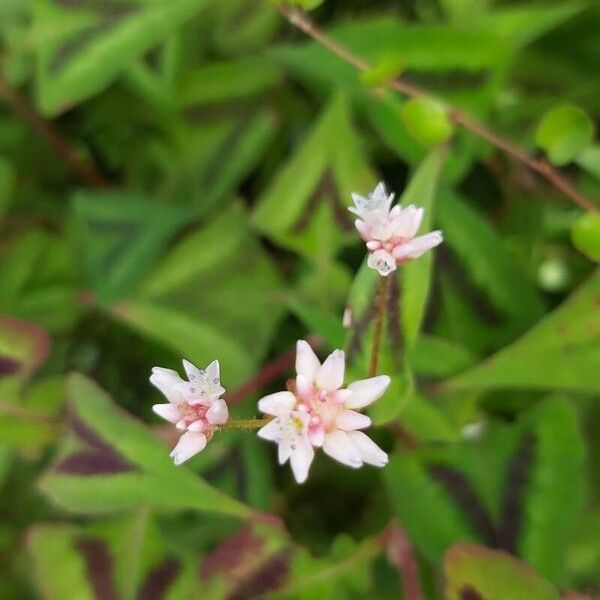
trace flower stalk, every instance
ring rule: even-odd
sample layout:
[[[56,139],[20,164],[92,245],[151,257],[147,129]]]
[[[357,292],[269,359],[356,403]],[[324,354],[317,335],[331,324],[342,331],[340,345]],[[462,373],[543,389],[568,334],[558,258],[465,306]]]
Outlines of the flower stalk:
[[[368,376],[372,377],[376,375],[378,370],[381,342],[386,310],[390,284],[390,277],[379,277],[376,295],[376,310],[370,360]]]

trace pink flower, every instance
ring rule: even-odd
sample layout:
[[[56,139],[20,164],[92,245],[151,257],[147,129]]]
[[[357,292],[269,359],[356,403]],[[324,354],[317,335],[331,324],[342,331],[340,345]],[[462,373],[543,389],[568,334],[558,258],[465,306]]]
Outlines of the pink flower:
[[[152,407],[154,412],[184,432],[170,455],[176,465],[181,464],[205,448],[208,441],[212,436],[216,427],[227,422],[229,416],[227,404],[220,396],[226,391],[220,384],[219,363],[215,360],[202,371],[186,360],[182,360],[188,379],[183,380],[175,370],[158,367],[153,367],[150,382],[162,392],[169,402],[165,404],[157,404]]]
[[[383,276],[387,276],[400,265],[417,258],[443,241],[442,233],[438,230],[416,237],[425,210],[412,205],[402,208],[398,205],[391,207],[395,194],[387,195],[384,184],[380,182],[373,192],[366,198],[355,193],[351,193],[355,206],[347,209],[359,217],[355,222],[356,228],[369,249],[368,266],[376,270]]]
[[[336,350],[328,356],[322,365],[306,341],[300,339],[297,343],[295,391],[278,392],[262,398],[258,405],[260,411],[276,417],[258,432],[259,437],[278,443],[279,449],[279,459],[281,465],[289,458],[295,478],[300,483],[306,480],[310,465],[314,457],[314,447],[322,447],[324,452],[339,462],[354,468],[360,467],[365,463],[380,467],[386,466],[388,459],[387,454],[360,430],[370,427],[371,419],[358,411],[378,399],[386,391],[391,379],[384,375],[355,382],[342,389],[345,369],[344,351]]]

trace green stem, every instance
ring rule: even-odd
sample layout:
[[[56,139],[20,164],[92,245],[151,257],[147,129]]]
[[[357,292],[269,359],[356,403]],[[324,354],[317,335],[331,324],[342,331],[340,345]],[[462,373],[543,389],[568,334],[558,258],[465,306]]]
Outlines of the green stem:
[[[380,277],[377,288],[376,299],[376,310],[369,369],[369,377],[375,376],[378,370],[381,341],[386,308],[390,282],[389,277]]]
[[[220,428],[224,430],[231,429],[242,429],[249,430],[256,429],[260,428],[265,425],[274,418],[268,415],[267,417],[251,419],[229,419],[226,424],[225,424]]]

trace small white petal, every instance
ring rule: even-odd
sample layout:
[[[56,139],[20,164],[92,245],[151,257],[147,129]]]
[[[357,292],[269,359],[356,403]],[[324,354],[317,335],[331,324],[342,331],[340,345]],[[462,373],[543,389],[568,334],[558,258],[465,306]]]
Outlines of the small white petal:
[[[368,224],[361,220],[357,219],[354,224],[359,234],[364,241],[369,241],[371,234],[371,228]]]
[[[369,255],[367,264],[371,268],[377,271],[381,276],[387,276],[392,272],[396,270],[396,259],[385,250],[377,250]]]
[[[202,376],[202,371],[192,363],[184,358],[183,363],[184,369],[189,380],[192,381],[197,378]]]
[[[297,400],[294,394],[288,391],[281,391],[266,396],[258,401],[258,408],[263,413],[281,417],[288,416],[295,406]]]
[[[390,378],[386,375],[382,375],[371,378],[357,381],[350,384],[347,389],[351,392],[350,396],[345,402],[345,406],[350,409],[359,409],[367,406],[375,401],[383,395],[390,383]]]
[[[315,447],[322,447],[325,437],[325,429],[321,426],[316,426],[318,427],[309,428],[308,433],[308,438],[311,444]]]
[[[393,249],[393,256],[398,260],[411,259],[415,259],[419,257],[429,250],[442,243],[443,239],[441,231],[436,231],[417,237],[408,242],[400,245]]]
[[[349,431],[367,428],[371,425],[371,419],[367,416],[358,412],[350,410],[345,410],[336,418],[336,427],[344,431]]]
[[[188,431],[182,435],[177,444],[170,455],[173,459],[175,465],[179,465],[186,461],[190,458],[204,449],[207,443],[207,438],[203,433],[191,432]]]
[[[321,366],[321,363],[308,343],[304,340],[298,340],[296,346],[296,360],[295,365],[297,374],[306,377],[309,381],[314,382],[317,374]]]
[[[209,382],[216,384],[220,383],[220,366],[218,360],[213,360],[207,367],[206,371]]]
[[[217,399],[212,402],[206,414],[206,418],[209,423],[213,425],[221,425],[226,423],[229,417],[228,407],[226,403],[223,399]]]
[[[359,431],[352,431],[347,434],[354,446],[359,452],[363,462],[378,467],[384,467],[388,462],[388,455],[364,433]]]
[[[265,440],[279,442],[277,441],[281,439],[283,426],[281,418],[275,418],[262,427],[257,433],[258,436]]]
[[[160,390],[163,395],[171,402],[175,404],[178,404],[186,400],[185,398],[182,386],[185,382],[181,378],[177,372],[173,370],[159,367],[154,367],[152,370],[152,374],[150,377],[150,383]]]
[[[325,436],[323,447],[324,452],[341,463],[354,468],[358,468],[362,466],[361,454],[351,441],[347,433],[339,430],[335,430]]]
[[[335,391],[343,385],[345,366],[345,353],[341,350],[336,350],[329,355],[320,368],[316,377],[316,384],[321,390],[330,391]]]
[[[290,456],[290,464],[296,481],[300,484],[304,482],[308,478],[309,469],[314,457],[314,451],[311,445],[307,442],[303,441],[296,446],[295,450],[293,450]]]
[[[299,398],[307,398],[311,396],[313,392],[313,382],[303,375],[298,375],[296,378],[296,393]]]
[[[159,404],[153,405],[152,410],[158,415],[164,419],[172,423],[176,423],[181,419],[181,414],[179,410],[175,404],[170,403],[166,404]]]
[[[424,212],[424,210],[413,205],[409,205],[403,209],[394,217],[393,230],[395,236],[409,240],[414,236],[420,225]]]

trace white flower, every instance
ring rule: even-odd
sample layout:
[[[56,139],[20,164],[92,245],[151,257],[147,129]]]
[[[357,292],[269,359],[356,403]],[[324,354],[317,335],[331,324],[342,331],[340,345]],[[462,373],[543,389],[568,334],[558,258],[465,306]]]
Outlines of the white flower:
[[[398,205],[391,207],[394,195],[387,195],[383,183],[379,183],[373,192],[366,198],[354,193],[352,195],[355,206],[347,209],[359,217],[355,222],[355,226],[370,252],[368,266],[376,270],[383,276],[387,276],[400,265],[415,259],[442,242],[443,238],[441,231],[437,230],[421,236],[415,236],[423,219],[424,209],[412,205],[402,208]]]
[[[389,457],[371,439],[359,430],[369,427],[371,423],[369,417],[357,411],[377,400],[386,391],[391,379],[384,375],[358,381],[343,389],[345,358],[343,350],[335,350],[322,365],[306,341],[300,339],[297,343],[295,392],[279,392],[262,398],[258,405],[260,411],[276,417],[259,431],[258,435],[279,445],[279,457],[281,465],[289,458],[295,478],[300,484],[306,479],[310,465],[314,457],[313,447],[322,447],[325,453],[340,462],[354,468],[360,467],[365,463],[380,467],[386,465]]]
[[[153,367],[150,382],[162,392],[169,402],[165,404],[157,404],[152,407],[154,412],[184,432],[170,455],[176,465],[181,464],[202,450],[212,436],[216,427],[227,422],[229,415],[226,402],[220,397],[226,390],[220,385],[219,364],[215,359],[205,370],[200,370],[188,361],[182,360],[188,380],[182,379],[176,371],[160,367]]]

